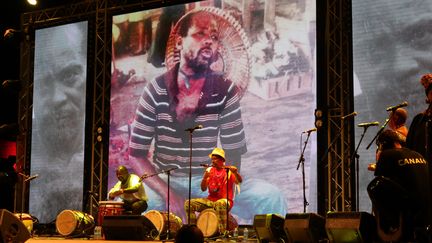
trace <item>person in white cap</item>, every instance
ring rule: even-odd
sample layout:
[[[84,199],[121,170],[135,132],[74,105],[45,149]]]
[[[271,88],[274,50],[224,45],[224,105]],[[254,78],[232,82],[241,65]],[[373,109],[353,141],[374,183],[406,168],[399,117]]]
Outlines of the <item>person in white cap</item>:
[[[209,156],[212,162],[211,166],[205,170],[201,183],[201,191],[208,191],[208,196],[205,198],[199,198],[191,199],[191,201],[187,200],[184,205],[186,214],[191,213],[189,214],[190,220],[190,224],[196,224],[196,216],[195,212],[200,212],[208,208],[213,208],[216,212],[218,219],[218,229],[221,234],[225,233],[225,229],[227,218],[227,210],[229,211],[234,204],[234,186],[241,183],[243,180],[236,166],[225,166],[225,153],[223,149],[219,148],[215,148]]]

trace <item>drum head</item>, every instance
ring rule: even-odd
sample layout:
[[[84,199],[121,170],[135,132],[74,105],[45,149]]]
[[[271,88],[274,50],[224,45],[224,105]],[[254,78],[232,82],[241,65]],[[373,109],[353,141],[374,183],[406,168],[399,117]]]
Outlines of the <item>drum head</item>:
[[[99,201],[99,207],[122,207],[124,203],[125,202],[119,201]]]
[[[197,220],[197,225],[199,229],[203,232],[204,237],[209,237],[213,236],[217,231],[218,233],[218,220],[217,215],[215,210],[211,209],[204,209],[200,214]]]
[[[165,219],[163,214],[161,212],[154,210],[150,210],[143,215],[148,218],[154,225],[155,227],[158,231],[160,233],[163,231]]]
[[[59,233],[64,236],[70,235],[76,228],[78,223],[75,212],[71,210],[64,210],[57,216],[56,221],[56,228]]]

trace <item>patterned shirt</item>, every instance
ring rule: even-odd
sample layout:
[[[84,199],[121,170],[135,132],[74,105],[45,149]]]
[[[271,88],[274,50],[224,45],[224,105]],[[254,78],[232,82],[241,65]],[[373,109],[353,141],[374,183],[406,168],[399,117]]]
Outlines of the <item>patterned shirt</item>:
[[[227,173],[225,169],[219,170],[213,167],[206,168],[210,173],[208,184],[208,199],[212,201],[216,201],[220,199],[227,198],[227,195],[230,205],[230,209],[233,205],[233,197],[234,187],[236,179],[235,175],[229,171],[228,176],[229,180],[228,181],[228,196],[227,193]]]
[[[131,140],[129,148],[130,155],[137,157],[146,157],[154,141],[153,165],[156,169],[163,170],[177,168],[172,175],[185,175],[189,172],[190,152],[190,133],[184,130],[190,127],[194,127],[198,124],[202,125],[203,129],[198,129],[193,132],[192,168],[192,173],[203,173],[200,164],[209,162],[209,155],[213,148],[217,146],[219,140],[229,159],[231,155],[238,158],[247,151],[240,106],[240,96],[235,84],[225,79],[220,75],[213,73],[207,75],[195,112],[185,120],[179,122],[176,117],[176,107],[178,103],[176,95],[178,91],[177,82],[172,80],[178,80],[173,69],[151,81],[145,88],[140,98],[132,128]]]

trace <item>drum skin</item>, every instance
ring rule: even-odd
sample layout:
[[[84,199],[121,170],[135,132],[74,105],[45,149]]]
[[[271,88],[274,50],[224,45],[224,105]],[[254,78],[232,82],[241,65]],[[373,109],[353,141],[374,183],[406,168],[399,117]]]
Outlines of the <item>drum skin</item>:
[[[58,233],[64,236],[70,236],[79,235],[84,233],[91,234],[95,225],[93,217],[91,215],[75,210],[64,210],[56,217],[56,228]]]

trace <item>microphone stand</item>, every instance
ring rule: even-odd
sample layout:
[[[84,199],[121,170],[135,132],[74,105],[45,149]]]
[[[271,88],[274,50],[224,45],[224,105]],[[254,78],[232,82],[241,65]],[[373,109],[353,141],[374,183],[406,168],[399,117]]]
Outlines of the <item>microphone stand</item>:
[[[380,131],[379,129],[377,133],[372,140],[368,145],[366,148],[368,150],[373,143],[383,131],[389,122],[393,115],[393,113],[392,111],[390,118],[385,120],[385,123],[381,126]]]
[[[297,167],[297,171],[298,170],[301,163],[302,167],[302,174],[303,192],[303,203],[304,213],[306,213],[306,208],[309,204],[307,201],[306,196],[305,179],[304,161],[305,161],[304,157],[304,153],[309,139],[312,131],[308,132],[307,133],[307,137],[302,150],[301,153]]]
[[[226,229],[224,230],[228,231],[228,225],[229,209],[229,178],[230,180],[229,175],[229,167],[225,167],[227,177],[226,194],[226,199],[227,201],[226,208],[227,206],[226,211],[226,220],[225,225],[226,223]]]
[[[166,240],[168,240],[170,236],[171,233],[170,228],[170,177],[171,171],[178,169],[179,168],[169,168],[171,169],[163,170],[162,171],[152,174],[148,175],[146,174],[140,177],[141,180],[158,175],[164,173],[166,173],[168,178],[167,179],[167,198],[168,202],[167,205],[168,223]]]
[[[190,148],[189,157],[189,176],[188,201],[188,213],[187,217],[188,225],[190,225],[190,219],[191,201],[191,192],[192,174],[192,151],[193,143],[192,139],[193,137],[193,133],[194,129],[188,129],[189,133]]]
[[[357,210],[358,212],[359,206],[359,159],[360,155],[358,154],[358,150],[361,143],[363,139],[368,128],[368,126],[365,126],[362,134],[358,144],[352,156],[350,161],[353,161],[355,157],[355,170],[356,176],[355,180],[356,188],[356,204]]]
[[[28,175],[27,175],[23,173],[19,172],[18,175],[20,175],[22,178],[22,185],[21,202],[21,206],[20,221],[22,221],[22,215],[24,212],[25,203],[24,202],[26,187],[26,182],[28,182],[30,177],[32,176]]]
[[[172,171],[178,168],[172,168],[164,171],[163,172],[167,174],[167,196],[168,202],[167,207],[168,217],[168,221],[167,234],[166,239],[167,241],[170,237],[171,233],[170,228],[171,224],[170,217],[170,177],[171,171]]]

